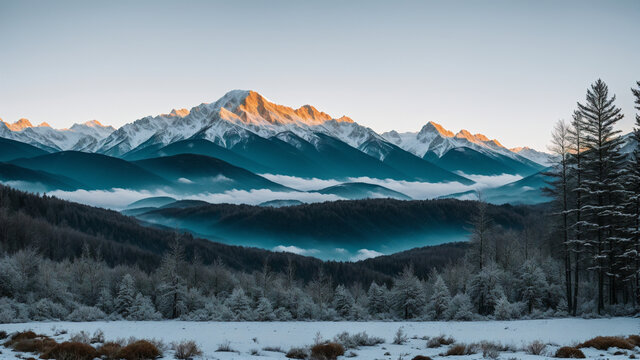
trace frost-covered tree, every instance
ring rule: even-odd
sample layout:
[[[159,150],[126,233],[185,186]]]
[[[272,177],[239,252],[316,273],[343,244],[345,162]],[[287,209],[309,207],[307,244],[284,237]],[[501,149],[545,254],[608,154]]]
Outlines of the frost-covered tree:
[[[347,319],[351,317],[353,309],[355,302],[350,292],[342,285],[338,285],[335,291],[333,304],[336,311],[343,319]]]
[[[623,158],[619,151],[621,140],[619,136],[620,130],[615,129],[616,124],[623,118],[621,111],[614,103],[616,99],[615,95],[609,96],[608,86],[599,78],[587,91],[585,104],[578,103],[578,108],[583,119],[584,143],[587,150],[583,161],[584,173],[583,183],[586,191],[590,196],[588,207],[588,221],[585,225],[590,231],[590,246],[593,250],[591,269],[595,271],[598,279],[598,314],[604,309],[604,279],[607,275],[609,282],[609,303],[616,303],[616,269],[613,268],[619,243],[622,239],[619,229],[619,225],[623,224],[624,209],[617,200],[624,189],[622,182],[622,162]]]
[[[135,298],[133,303],[131,307],[131,311],[127,317],[127,319],[132,320],[158,320],[162,318],[161,314],[157,312],[150,298],[138,293]]]
[[[254,315],[251,306],[251,300],[246,296],[245,291],[239,287],[234,289],[232,293],[226,301],[225,304],[228,308],[233,314],[236,319],[241,320],[254,320]]]
[[[549,148],[555,156],[556,160],[551,170],[547,174],[554,180],[550,181],[551,187],[546,189],[553,196],[556,209],[556,214],[560,220],[560,242],[563,252],[566,299],[570,308],[572,308],[572,272],[570,245],[570,224],[569,220],[570,208],[570,197],[571,193],[569,176],[570,176],[569,164],[570,150],[571,152],[569,125],[563,120],[559,120],[556,124],[552,133],[551,144]],[[531,313],[531,305],[529,308]]]
[[[114,310],[114,300],[110,290],[107,286],[103,286],[100,291],[98,299],[96,306],[104,312],[108,314],[112,313]]]
[[[478,313],[482,315],[488,315],[492,313],[497,302],[504,294],[500,281],[502,274],[501,270],[493,263],[490,263],[474,276],[472,278],[468,287],[469,291],[468,293],[475,303],[476,304]]]
[[[271,321],[275,320],[275,316],[273,308],[271,302],[265,297],[261,297],[258,301],[255,312],[256,319],[260,321]]]
[[[136,290],[135,284],[132,276],[127,273],[123,277],[119,285],[117,296],[115,300],[115,311],[119,314],[125,318],[128,317],[135,298]]]
[[[388,301],[387,303],[388,291],[385,285],[380,286],[374,281],[370,286],[368,293],[368,310],[371,315],[378,315],[383,314],[388,312]]]
[[[529,314],[531,314],[534,307],[539,306],[542,302],[542,298],[547,290],[548,284],[544,273],[540,267],[532,260],[527,260],[522,266],[520,272],[518,291],[520,295],[520,299],[526,304]]]
[[[473,305],[468,295],[462,293],[458,293],[452,298],[447,310],[447,318],[451,320],[462,321],[468,321],[474,319],[474,310]]]
[[[398,277],[394,279],[394,285],[391,291],[390,297],[392,308],[404,319],[408,319],[418,317],[422,314],[426,301],[426,296],[423,285],[415,275],[412,266],[407,266]]]
[[[433,319],[437,320],[441,320],[445,318],[447,313],[448,308],[450,304],[451,300],[450,292],[441,276],[437,275],[433,288],[432,294],[429,301],[428,306],[428,315]]]
[[[183,249],[180,243],[176,240],[172,244],[169,251],[165,254],[158,272],[160,276],[160,283],[158,289],[159,294],[157,299],[158,309],[165,317],[173,319],[187,312],[185,300],[187,291],[186,284],[179,272],[183,265],[184,261]]]

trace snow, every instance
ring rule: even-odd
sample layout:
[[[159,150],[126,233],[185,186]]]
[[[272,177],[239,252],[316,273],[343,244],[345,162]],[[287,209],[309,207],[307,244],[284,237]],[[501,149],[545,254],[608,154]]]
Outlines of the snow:
[[[144,322],[123,321],[105,322],[37,322],[18,324],[1,324],[0,329],[9,332],[30,330],[50,336],[62,329],[67,330],[67,334],[55,338],[60,342],[83,330],[92,333],[98,329],[103,331],[107,340],[130,337],[162,339],[166,344],[182,340],[195,340],[203,350],[203,359],[285,359],[284,353],[264,351],[263,347],[279,347],[286,351],[292,347],[312,345],[318,332],[323,339],[330,339],[344,331],[354,334],[365,330],[368,335],[385,338],[385,343],[377,346],[354,349],[358,359],[397,359],[401,356],[407,360],[418,354],[434,357],[445,351],[447,347],[428,349],[422,337],[444,335],[451,336],[458,342],[470,343],[484,341],[498,342],[521,349],[533,341],[540,340],[549,344],[548,351],[553,353],[560,346],[573,345],[599,335],[624,335],[637,334],[640,330],[640,320],[636,318],[581,319],[568,318],[562,319],[503,321],[457,322],[196,322],[174,321]],[[613,356],[614,349],[603,351],[592,349],[582,349],[589,359],[600,359],[602,354],[609,359],[627,359],[630,352],[625,356]],[[521,351],[503,353],[502,358],[531,359],[541,359],[551,357],[529,355]],[[401,326],[410,339],[403,345],[392,345],[395,333]],[[1,348],[0,360],[17,359],[17,354]],[[216,352],[219,345],[228,342],[236,352]],[[481,359],[482,353],[468,356],[447,357],[451,359]],[[260,357],[249,355],[253,349],[259,350]],[[640,354],[640,348],[635,348],[635,355]],[[172,358],[170,350],[164,358]]]

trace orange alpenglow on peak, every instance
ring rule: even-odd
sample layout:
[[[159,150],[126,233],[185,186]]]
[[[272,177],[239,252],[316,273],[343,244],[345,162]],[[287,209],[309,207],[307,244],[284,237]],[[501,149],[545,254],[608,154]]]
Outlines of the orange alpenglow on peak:
[[[188,115],[189,115],[190,111],[187,109],[184,108],[180,109],[172,109],[172,110],[168,115],[168,116],[173,117],[178,117],[182,118]]]
[[[12,131],[19,131],[24,130],[24,129],[33,127],[33,126],[27,118],[22,118],[17,121],[11,124],[7,123],[5,123],[8,128]]]
[[[105,127],[97,120],[92,120],[84,123],[84,125],[91,127]]]
[[[244,122],[250,124],[257,124],[267,122],[273,124],[279,124],[302,123],[309,125],[317,125],[334,119],[329,115],[316,109],[316,108],[310,105],[304,105],[297,109],[282,105],[274,104],[255,91],[249,91],[247,96],[241,102],[236,109],[227,109],[234,112]],[[335,120],[342,122],[354,122],[349,118],[345,116]]]
[[[38,127],[51,127],[47,122],[43,122],[39,124]]]
[[[454,133],[446,129],[441,125],[432,121],[429,121],[428,124],[432,126],[442,135],[448,137],[453,137],[454,135]]]

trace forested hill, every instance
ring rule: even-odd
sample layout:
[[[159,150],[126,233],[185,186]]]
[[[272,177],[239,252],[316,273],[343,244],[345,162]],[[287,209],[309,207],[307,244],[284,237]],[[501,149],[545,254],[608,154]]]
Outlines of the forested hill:
[[[175,232],[143,226],[134,218],[125,216],[117,212],[61,200],[53,197],[35,195],[0,186],[0,252],[12,253],[25,248],[35,248],[43,257],[58,261],[76,258],[81,255],[83,244],[88,244],[92,252],[98,252],[103,260],[110,266],[125,265],[136,266],[145,271],[150,272],[158,267],[162,256],[177,236]],[[185,247],[186,261],[193,261],[195,253],[204,265],[220,261],[230,268],[250,273],[261,269],[266,262],[273,271],[283,272],[290,260],[296,268],[296,278],[307,281],[318,275],[321,268],[325,275],[330,275],[336,282],[348,284],[355,282],[368,283],[373,280],[388,283],[406,264],[413,263],[417,274],[427,274],[432,267],[439,268],[460,258],[468,247],[466,243],[456,243],[424,248],[354,263],[324,262],[315,258],[238,246],[231,246],[193,237],[188,234],[182,234],[178,237]]]

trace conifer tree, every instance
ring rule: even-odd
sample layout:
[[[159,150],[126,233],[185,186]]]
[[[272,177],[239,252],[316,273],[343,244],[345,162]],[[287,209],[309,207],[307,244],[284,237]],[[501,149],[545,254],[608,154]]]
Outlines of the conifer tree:
[[[421,314],[426,302],[424,288],[419,280],[414,274],[412,265],[404,268],[403,272],[398,277],[394,279],[394,285],[391,292],[391,302],[392,306],[403,319],[415,318]]]
[[[588,89],[585,104],[578,103],[578,108],[583,119],[584,141],[586,150],[584,160],[584,186],[590,197],[588,210],[589,220],[587,225],[591,233],[591,246],[593,250],[593,263],[591,269],[597,272],[598,288],[597,310],[600,315],[604,307],[604,277],[607,276],[609,281],[609,303],[616,304],[616,271],[613,267],[620,235],[618,225],[623,222],[621,218],[623,210],[617,198],[622,193],[621,169],[622,157],[619,151],[620,139],[619,135],[620,131],[615,129],[615,125],[622,119],[621,109],[615,106],[615,95],[609,97],[608,86],[599,79]]]
[[[433,291],[428,304],[429,312],[430,317],[436,320],[443,320],[446,316],[447,310],[450,304],[451,300],[451,296],[448,288],[441,276],[437,275],[433,288]]]
[[[635,146],[627,164],[627,168],[625,185],[627,190],[627,198],[625,205],[630,219],[629,224],[629,243],[626,250],[622,256],[626,260],[627,280],[632,286],[634,297],[634,303],[640,304],[640,81],[637,82],[638,89],[631,88],[631,91],[635,98],[635,108],[639,111],[635,116],[635,126],[633,130],[632,137]]]
[[[185,282],[179,272],[183,267],[184,260],[183,249],[180,243],[176,240],[171,245],[169,250],[164,256],[160,267],[158,270],[160,277],[158,300],[158,309],[168,318],[173,319],[178,317],[186,312],[186,306],[185,301],[187,290]]]
[[[355,303],[354,299],[350,292],[342,285],[338,285],[335,291],[334,299],[333,303],[336,311],[343,319],[347,319],[351,317]]]
[[[584,231],[585,225],[583,218],[583,208],[584,198],[587,194],[583,186],[583,169],[584,145],[583,122],[582,116],[580,112],[576,110],[573,114],[569,135],[571,156],[569,158],[569,167],[572,189],[572,206],[570,211],[573,219],[572,224],[572,237],[570,242],[574,256],[573,283],[573,299],[572,308],[568,309],[575,317],[577,313],[577,309],[579,290],[582,255],[586,247]]]
[[[136,290],[133,278],[130,274],[125,274],[119,286],[118,293],[115,302],[115,309],[117,313],[121,315],[125,318],[129,316],[131,309],[133,303],[135,298]]]

